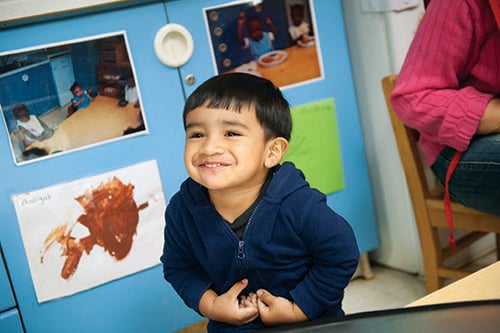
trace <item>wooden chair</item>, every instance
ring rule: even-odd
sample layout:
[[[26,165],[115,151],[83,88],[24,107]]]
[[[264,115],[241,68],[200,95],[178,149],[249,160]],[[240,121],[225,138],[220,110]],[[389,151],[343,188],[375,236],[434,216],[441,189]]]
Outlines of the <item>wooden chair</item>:
[[[389,96],[395,85],[397,75],[392,75],[382,78],[382,85],[399,152],[405,175],[414,211],[419,236],[423,259],[427,292],[432,292],[442,287],[445,279],[457,280],[471,273],[462,269],[445,265],[444,261],[448,258],[467,248],[478,240],[491,232],[496,233],[497,256],[500,260],[500,217],[486,214],[466,207],[456,202],[452,202],[453,224],[455,230],[465,230],[463,235],[456,242],[456,249],[441,245],[438,229],[448,229],[447,219],[445,213],[443,199],[443,191],[442,186],[429,184],[426,176],[425,169],[417,143],[418,139],[418,131],[405,126],[393,110]]]

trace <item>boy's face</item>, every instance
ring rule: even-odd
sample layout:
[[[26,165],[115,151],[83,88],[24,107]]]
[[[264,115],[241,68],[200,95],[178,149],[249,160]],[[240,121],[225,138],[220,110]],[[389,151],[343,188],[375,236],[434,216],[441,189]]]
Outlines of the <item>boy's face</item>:
[[[19,111],[17,115],[17,119],[22,122],[25,122],[29,121],[30,117],[29,113],[27,109],[23,109]]]
[[[265,141],[264,136],[264,130],[256,118],[255,111],[251,109],[243,109],[239,112],[231,110],[219,109],[209,109],[203,106],[195,109],[188,113],[186,117],[186,139],[184,155],[185,166],[192,179],[206,187],[209,191],[238,191],[260,188],[266,177],[269,169],[279,163],[283,154],[276,154],[275,149],[276,141],[287,141],[281,137]]]
[[[77,86],[73,89],[73,94],[78,97],[81,97],[83,95],[83,91],[81,87]]]
[[[252,39],[256,41],[259,41],[263,36],[263,30],[262,26],[260,22],[256,20],[255,20],[248,22],[248,28],[249,34]]]
[[[293,23],[295,26],[299,26],[302,23],[303,19],[303,14],[302,10],[298,9],[292,9],[291,16]]]

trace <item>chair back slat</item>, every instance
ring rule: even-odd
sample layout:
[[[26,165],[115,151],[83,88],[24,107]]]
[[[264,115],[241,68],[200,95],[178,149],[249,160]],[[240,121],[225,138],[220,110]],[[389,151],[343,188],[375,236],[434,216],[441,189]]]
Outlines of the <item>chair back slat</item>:
[[[395,136],[396,141],[401,160],[410,192],[412,196],[417,196],[417,201],[420,202],[430,197],[430,192],[421,154],[417,144],[419,135],[417,131],[405,125],[394,111],[390,99],[390,94],[395,86],[397,75],[390,75],[382,78],[382,85],[386,102]]]

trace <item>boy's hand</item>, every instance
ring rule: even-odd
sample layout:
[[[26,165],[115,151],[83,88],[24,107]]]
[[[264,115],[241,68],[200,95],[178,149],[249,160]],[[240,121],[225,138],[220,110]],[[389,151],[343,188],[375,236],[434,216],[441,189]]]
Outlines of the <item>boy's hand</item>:
[[[218,295],[211,289],[207,290],[203,295],[200,301],[199,307],[200,313],[212,320],[218,321],[237,326],[240,326],[255,320],[259,314],[256,306],[252,304],[251,298],[249,295],[244,301],[239,301],[238,296],[241,292],[248,284],[248,280],[244,279],[236,283],[224,294]]]
[[[272,24],[272,22],[270,18],[269,17],[265,17],[265,23],[269,26],[273,25]]]
[[[261,289],[257,291],[258,312],[262,321],[265,325],[271,326],[283,324],[290,324],[306,321],[309,319],[296,304],[282,297],[278,297],[274,296],[266,290]]]
[[[240,307],[251,307],[257,309],[258,306],[257,301],[257,297],[256,293],[250,292],[247,296],[241,295],[239,301]]]

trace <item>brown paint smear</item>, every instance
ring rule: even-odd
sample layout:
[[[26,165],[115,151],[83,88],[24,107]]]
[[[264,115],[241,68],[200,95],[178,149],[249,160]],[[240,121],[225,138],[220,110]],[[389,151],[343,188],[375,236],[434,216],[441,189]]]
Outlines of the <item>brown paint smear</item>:
[[[101,183],[97,188],[88,190],[82,195],[74,199],[84,208],[84,213],[77,218],[77,222],[86,227],[89,232],[88,236],[78,239],[71,236],[72,229],[65,225],[54,228],[45,239],[40,260],[43,264],[44,253],[57,242],[61,245],[62,252],[61,256],[66,257],[61,273],[61,278],[68,279],[76,272],[81,257],[84,251],[88,256],[95,245],[100,246],[113,257],[117,260],[122,260],[127,256],[131,249],[139,220],[139,211],[149,206],[147,202],[137,206],[133,197],[134,184],[125,185],[116,176],[106,183]]]

